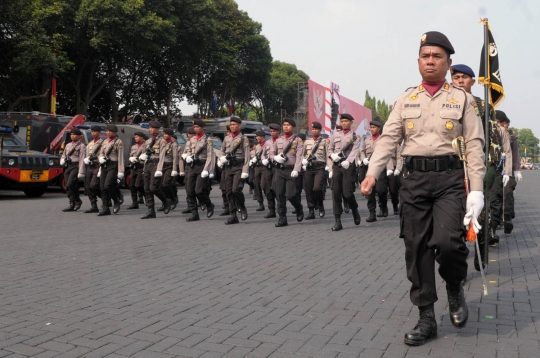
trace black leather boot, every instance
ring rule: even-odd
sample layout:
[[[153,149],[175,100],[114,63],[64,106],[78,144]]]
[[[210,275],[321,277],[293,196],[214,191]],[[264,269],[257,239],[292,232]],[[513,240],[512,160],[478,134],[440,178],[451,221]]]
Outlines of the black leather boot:
[[[275,225],[275,227],[281,227],[288,226],[287,217],[285,216],[279,216],[278,222]]]
[[[349,213],[350,210],[349,205],[347,202],[344,202],[344,213]]]
[[[352,209],[352,213],[354,220],[355,225],[359,225],[361,221],[361,218],[357,207],[356,209]]]
[[[231,215],[227,221],[226,220],[225,225],[238,224],[239,222],[236,211],[232,211],[231,214]]]
[[[266,218],[275,218],[276,216],[276,214],[275,209],[269,209],[269,212],[263,217]]]
[[[395,204],[393,205],[394,215],[398,215],[399,214],[399,210],[398,205]]]
[[[244,204],[240,209],[241,215],[241,219],[244,221],[248,218],[248,214],[247,209]]]
[[[220,213],[219,216],[226,216],[230,215],[230,210],[228,209],[226,209]]]
[[[64,212],[69,212],[74,211],[74,204],[75,206],[74,202],[70,201],[69,204],[69,206],[61,210]]]
[[[322,201],[319,205],[319,217],[322,218],[325,216],[325,209],[323,204]]]
[[[212,217],[214,213],[215,206],[212,202],[211,204],[207,206],[207,218],[211,218]]]
[[[463,288],[460,285],[460,289],[459,293],[455,294],[448,293],[449,310],[451,322],[455,328],[461,328],[465,326],[467,322],[468,318],[468,307],[465,300]]]
[[[170,212],[171,208],[171,200],[168,198],[167,197],[164,203],[164,214],[168,214]]]
[[[109,205],[103,205],[101,211],[100,210],[97,216],[104,216],[111,215],[111,212],[108,206]]]
[[[377,217],[387,217],[388,215],[388,207],[386,206],[381,206],[379,212],[378,214],[377,212]]]
[[[145,215],[141,216],[141,219],[145,219],[156,218],[156,214],[154,206],[150,207],[149,206],[148,210]]]
[[[138,200],[138,204],[144,204],[144,200],[143,197],[140,197]]]
[[[414,346],[418,346],[422,345],[429,339],[437,337],[437,324],[435,318],[434,308],[433,304],[423,307],[419,307],[420,315],[419,321],[413,329],[405,334],[404,341],[405,344]]]
[[[119,198],[118,196],[119,205],[122,205],[124,202],[124,197],[121,191],[119,191]]]
[[[187,214],[191,213],[191,209],[187,208],[182,210],[181,211],[182,214]]]
[[[164,211],[164,204],[163,204],[156,210],[159,211]],[[188,212],[191,213],[191,212],[192,211]]]
[[[195,211],[192,211],[191,216],[187,217],[186,220],[187,222],[198,221],[200,220],[199,214],[198,214],[197,210],[193,210]]]
[[[76,201],[74,204],[73,212],[74,211],[78,211],[82,205],[82,201],[78,200],[80,201]]]
[[[128,210],[139,209],[139,207],[138,202],[134,202],[126,209]]]
[[[301,205],[297,208],[296,213],[298,223],[299,222],[303,221],[304,217],[304,215],[303,206]]]
[[[309,208],[309,212],[307,216],[306,215],[305,220],[311,220],[315,219],[315,212],[313,208]]]
[[[264,211],[265,209],[265,207],[263,202],[259,202],[259,207],[255,210],[258,211]]]
[[[113,209],[113,213],[115,214],[119,212],[121,203],[118,199],[117,201],[114,202]]]
[[[97,208],[97,203],[91,203],[91,205],[90,209],[84,210],[84,213],[98,213],[99,211],[98,206]]]
[[[507,234],[511,234],[513,230],[513,224],[511,219],[507,219],[504,224],[504,233]]]
[[[171,209],[169,210],[174,210],[176,207],[178,203],[178,199],[176,196],[171,202]]]
[[[340,217],[340,215],[335,215],[335,225],[330,229],[333,231],[339,231],[343,229]]]
[[[496,233],[496,229],[494,226],[492,229],[492,237],[489,241],[489,245],[494,245],[499,243],[499,237]]]
[[[366,222],[376,222],[377,220],[377,218],[375,214],[375,210],[370,210],[370,214],[368,218],[367,217]]]

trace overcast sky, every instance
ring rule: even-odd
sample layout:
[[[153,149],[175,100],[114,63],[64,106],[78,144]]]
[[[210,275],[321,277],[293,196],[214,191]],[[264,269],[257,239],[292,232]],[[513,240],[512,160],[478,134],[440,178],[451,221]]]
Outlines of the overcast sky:
[[[457,53],[452,56],[454,64],[463,63],[469,65],[478,76],[481,48],[483,44],[483,26],[479,22],[480,17],[487,17],[499,51],[500,72],[507,99],[496,108],[505,111],[514,126],[520,128],[531,128],[536,136],[540,138],[540,122],[536,105],[540,102],[540,2],[536,0],[498,0],[482,1],[466,0],[444,1],[422,0],[395,1],[373,0],[236,0],[240,9],[246,11],[253,20],[262,23],[262,33],[269,39],[273,59],[294,64],[314,81],[324,84],[332,81],[340,85],[342,95],[363,104],[366,90],[373,96],[392,104],[403,90],[421,83],[417,65],[418,51],[421,35],[428,31],[439,31],[447,35]],[[475,85],[472,90],[475,95],[483,97],[483,86]]]

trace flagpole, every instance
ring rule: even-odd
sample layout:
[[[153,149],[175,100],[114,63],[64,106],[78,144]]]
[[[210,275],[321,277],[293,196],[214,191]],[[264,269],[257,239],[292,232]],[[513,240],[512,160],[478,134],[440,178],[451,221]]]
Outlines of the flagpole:
[[[489,153],[490,133],[489,128],[490,104],[489,83],[484,82],[484,94],[485,98],[484,103],[484,112],[485,146],[484,150],[485,156],[485,168],[488,169],[489,159]],[[484,263],[487,269],[488,264],[489,240],[490,231],[489,222],[489,210],[488,193],[484,193],[484,201],[485,215],[484,224],[484,253],[483,257],[486,262]],[[488,18],[483,19],[484,27],[484,67],[485,71],[484,75],[484,79],[489,81],[490,77],[489,59],[490,49],[488,29]]]

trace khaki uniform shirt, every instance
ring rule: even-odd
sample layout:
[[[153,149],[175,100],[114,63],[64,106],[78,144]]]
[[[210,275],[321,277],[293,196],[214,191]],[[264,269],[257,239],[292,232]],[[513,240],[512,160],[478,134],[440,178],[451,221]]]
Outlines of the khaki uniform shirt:
[[[329,159],[328,149],[330,141],[328,139],[320,137],[315,141],[312,136],[311,138],[307,138],[304,144],[305,148],[304,153],[304,158],[307,159],[311,155],[314,148],[318,140],[321,139],[318,146],[316,153],[314,153],[315,158],[312,162],[312,164],[319,162],[325,163],[325,165],[331,168],[332,162],[330,158]]]
[[[380,138],[382,134],[378,136],[378,137],[375,141],[370,133],[364,140],[363,145],[359,153],[359,158],[361,162],[366,158],[370,159],[375,151]],[[396,151],[393,151],[392,155],[390,159],[387,163],[386,168],[388,170],[394,170],[397,163]]]
[[[238,145],[234,155],[238,163],[243,163],[242,173],[249,173],[249,162],[250,158],[249,139],[242,137],[244,136],[240,133],[233,138],[232,134],[225,137],[220,152],[220,157],[224,156],[231,151]],[[243,140],[243,143],[239,143]]]
[[[124,173],[124,150],[122,141],[116,136],[113,140],[105,139],[103,144],[101,148],[99,156],[105,156],[109,152],[109,148],[112,148],[108,157],[112,161],[118,162],[118,173]]]
[[[205,162],[203,170],[212,173],[214,172],[215,160],[215,156],[212,144],[212,140],[205,133],[198,141],[196,136],[192,137],[188,142],[190,145],[186,144],[185,153],[189,156],[197,154],[197,159]]]
[[[275,156],[283,153],[291,140],[292,144],[289,150],[285,156],[286,160],[281,164],[286,165],[294,165],[293,170],[299,172],[302,170],[302,160],[304,156],[304,143],[299,137],[295,136],[291,136],[291,138],[287,139],[283,136],[280,136],[276,141],[273,147],[273,151],[269,153],[269,157],[272,162]]]
[[[178,174],[185,173],[185,162],[182,158],[183,151],[184,151],[182,147],[180,146],[178,146]],[[187,147],[187,142],[186,145]]]
[[[346,134],[344,134],[344,131],[339,132],[335,132],[330,142],[328,150],[328,154],[329,158],[333,153],[339,154],[345,146],[352,141],[355,134],[352,129]],[[356,139],[353,144],[353,145],[348,148],[346,153],[343,153],[347,156],[345,160],[349,161],[352,165],[356,165],[356,159],[360,150],[360,146],[361,136],[356,135]]]
[[[165,163],[172,163],[172,171],[175,171],[178,166],[178,146],[177,141],[172,138],[168,143],[164,138],[161,142],[160,147],[160,155],[158,165],[156,169],[158,171],[163,171],[163,167]]]
[[[509,176],[513,176],[513,162],[512,153],[509,135],[506,129],[496,124],[497,128],[501,135],[502,143],[502,152],[505,153],[505,157],[504,174]]]
[[[141,145],[140,145],[136,143],[131,147],[130,153],[130,157],[134,157],[138,159],[140,155],[144,153],[145,151],[144,141],[143,143],[142,141]]]
[[[274,151],[275,142],[272,138],[268,140],[264,143],[263,150],[261,157],[261,160],[267,159],[270,163],[271,162],[270,157],[269,158],[270,153]]]
[[[71,142],[66,145],[63,153],[61,158],[67,159],[67,155],[71,153],[69,160],[73,163],[79,163],[78,174],[85,174],[85,168],[84,159],[86,156],[86,148],[85,144],[80,141],[75,142]]]
[[[427,157],[452,155],[456,154],[451,141],[459,136],[464,136],[468,166],[468,172],[471,190],[482,191],[485,172],[483,147],[484,143],[484,134],[481,121],[477,114],[476,103],[471,95],[449,83],[445,83],[432,97],[422,85],[403,93],[398,99],[385,125],[384,132],[378,141],[377,150],[371,158],[367,174],[377,178],[385,167],[400,141],[404,138],[402,155],[406,157],[413,156],[423,156]]]
[[[86,150],[86,158],[90,158],[90,157],[95,151],[96,157],[96,158],[100,156],[99,155],[101,148],[102,144],[105,140],[103,138],[99,138],[96,142],[92,139],[87,145]],[[98,164],[97,158],[92,164]]]

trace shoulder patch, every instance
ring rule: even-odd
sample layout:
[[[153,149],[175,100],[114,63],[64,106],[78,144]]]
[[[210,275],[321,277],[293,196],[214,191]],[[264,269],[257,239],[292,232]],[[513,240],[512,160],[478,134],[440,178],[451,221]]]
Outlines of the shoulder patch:
[[[244,141],[244,145],[248,146],[249,144],[249,140],[246,138]]]

